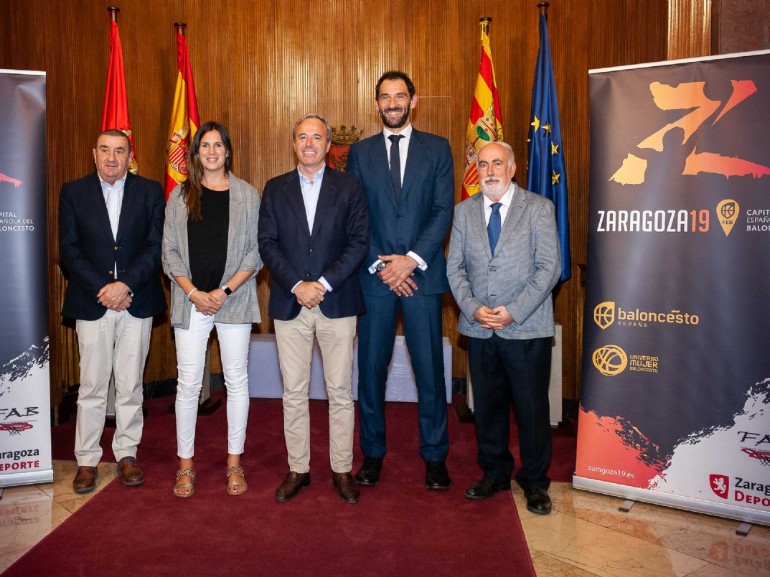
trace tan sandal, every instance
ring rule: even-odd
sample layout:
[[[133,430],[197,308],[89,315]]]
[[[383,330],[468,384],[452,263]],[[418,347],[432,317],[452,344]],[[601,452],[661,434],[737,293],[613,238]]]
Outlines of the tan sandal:
[[[247,491],[248,486],[245,480],[245,474],[243,468],[240,466],[228,466],[226,470],[226,474],[228,482],[227,485],[227,491],[228,495],[235,496],[241,495]],[[231,481],[230,478],[237,475],[241,477],[242,481],[237,481],[235,480]]]
[[[187,468],[179,469],[176,473],[176,483],[173,489],[174,495],[181,498],[186,498],[190,497],[194,494],[195,474],[194,470]]]

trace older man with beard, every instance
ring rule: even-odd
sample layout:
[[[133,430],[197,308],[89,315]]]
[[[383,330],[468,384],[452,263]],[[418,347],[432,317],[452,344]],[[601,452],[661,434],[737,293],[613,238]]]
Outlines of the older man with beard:
[[[496,492],[509,489],[515,462],[509,448],[509,411],[512,403],[519,434],[522,465],[514,477],[524,491],[528,510],[537,514],[548,514],[552,507],[547,491],[550,483],[547,473],[552,451],[548,397],[549,375],[554,324],[551,292],[558,280],[561,270],[558,238],[553,204],[550,200],[521,188],[512,182],[516,167],[513,149],[504,142],[491,142],[478,151],[477,162],[481,193],[456,205],[446,272],[453,295],[460,309],[458,328],[460,333],[467,336],[470,372],[474,389],[475,422],[478,447],[478,461],[484,477],[465,492],[466,497],[476,500],[488,499]]]

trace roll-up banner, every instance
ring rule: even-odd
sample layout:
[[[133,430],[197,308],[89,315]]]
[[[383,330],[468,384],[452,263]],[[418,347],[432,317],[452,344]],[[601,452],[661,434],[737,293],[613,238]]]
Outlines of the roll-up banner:
[[[0,210],[0,487],[53,481],[51,450],[48,317],[47,292],[46,167],[45,162],[46,77],[43,72],[0,70]]]
[[[770,223],[770,52],[766,51],[590,71],[591,139],[588,269],[584,327],[584,353],[574,487],[759,524],[770,524]]]

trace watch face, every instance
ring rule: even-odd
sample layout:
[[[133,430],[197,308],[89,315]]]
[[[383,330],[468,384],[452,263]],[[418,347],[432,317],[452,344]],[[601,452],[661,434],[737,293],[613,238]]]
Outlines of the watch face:
[[[232,294],[232,290],[226,285],[225,284],[222,288],[226,295],[228,295],[228,296]]]

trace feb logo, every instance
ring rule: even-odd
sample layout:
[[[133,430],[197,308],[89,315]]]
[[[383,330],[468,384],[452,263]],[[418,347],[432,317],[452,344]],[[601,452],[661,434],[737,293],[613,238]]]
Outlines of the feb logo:
[[[734,199],[725,199],[718,203],[716,209],[717,217],[725,235],[728,237],[737,220],[740,210],[739,204]]]
[[[709,475],[710,486],[713,492],[719,497],[723,499],[727,499],[729,492],[729,477],[724,475],[714,474]]]

